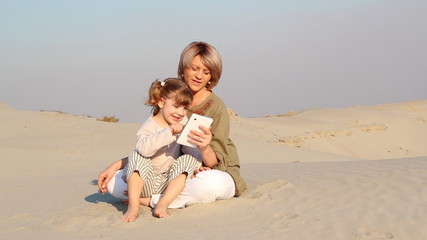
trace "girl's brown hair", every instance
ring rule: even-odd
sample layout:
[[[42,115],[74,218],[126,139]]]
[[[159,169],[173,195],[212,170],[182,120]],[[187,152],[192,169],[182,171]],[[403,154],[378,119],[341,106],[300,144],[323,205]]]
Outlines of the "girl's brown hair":
[[[159,81],[157,80],[151,84],[148,95],[149,95],[148,99],[145,104],[153,107],[152,112],[154,116],[158,114],[160,110],[158,104],[161,99],[174,98],[176,105],[188,107],[191,103],[193,99],[193,95],[191,91],[188,87],[186,83],[179,79],[175,78],[168,78],[163,81]]]

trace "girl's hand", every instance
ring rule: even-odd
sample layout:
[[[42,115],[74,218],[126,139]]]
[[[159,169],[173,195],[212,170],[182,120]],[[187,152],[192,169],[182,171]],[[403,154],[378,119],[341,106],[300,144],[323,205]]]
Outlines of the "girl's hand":
[[[194,175],[195,175],[201,172],[211,170],[211,168],[203,166],[198,169],[194,171]]]
[[[207,128],[203,126],[199,126],[199,127],[202,132],[195,130],[191,130],[189,135],[188,136],[188,142],[195,144],[197,147],[198,148],[202,151],[209,147],[209,145],[212,139],[212,134],[209,128]]]
[[[169,126],[171,130],[172,135],[175,135],[181,133],[183,129],[183,125],[180,123],[175,123]]]

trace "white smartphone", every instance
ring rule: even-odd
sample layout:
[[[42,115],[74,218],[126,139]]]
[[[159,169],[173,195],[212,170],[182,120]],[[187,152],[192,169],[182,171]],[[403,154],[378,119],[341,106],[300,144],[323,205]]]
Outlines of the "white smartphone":
[[[188,134],[189,134],[191,130],[196,130],[201,132],[199,126],[203,126],[208,128],[212,125],[213,119],[208,117],[193,113],[189,119],[183,130],[179,136],[177,142],[179,144],[191,147],[198,147],[194,144],[188,142]]]

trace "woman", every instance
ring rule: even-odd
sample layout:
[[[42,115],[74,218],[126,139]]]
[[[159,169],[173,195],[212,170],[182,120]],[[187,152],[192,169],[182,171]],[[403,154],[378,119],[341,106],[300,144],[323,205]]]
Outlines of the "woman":
[[[246,184],[240,175],[240,166],[236,147],[229,138],[230,123],[227,109],[222,100],[211,90],[218,84],[222,71],[222,64],[221,57],[213,46],[203,42],[193,42],[184,49],[181,55],[178,70],[178,77],[185,82],[193,93],[193,101],[188,111],[188,117],[193,112],[213,118],[213,123],[210,129],[202,127],[203,132],[194,131],[189,135],[190,141],[197,145],[197,150],[183,146],[183,152],[197,156],[202,159],[203,167],[197,171],[196,176],[187,182],[185,188],[175,200],[170,204],[168,208],[180,208],[199,203],[207,203],[222,199],[227,199],[239,196],[246,190]],[[120,177],[121,171],[117,172],[127,164],[127,157],[115,162],[99,174],[98,187],[102,193],[107,192],[107,183],[109,192],[118,197],[126,188]],[[160,196],[154,194],[151,199],[150,206],[154,207]],[[140,203],[147,206],[147,199],[141,199]]]

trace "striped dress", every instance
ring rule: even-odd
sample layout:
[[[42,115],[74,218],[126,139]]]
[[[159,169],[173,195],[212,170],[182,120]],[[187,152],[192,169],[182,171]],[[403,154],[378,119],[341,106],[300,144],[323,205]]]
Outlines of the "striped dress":
[[[180,145],[176,143],[177,136],[173,135],[168,127],[164,128],[160,126],[150,117],[142,125],[137,134],[137,138],[136,149],[131,152],[128,157],[128,163],[125,167],[123,173],[123,179],[126,183],[133,172],[138,172],[143,182],[142,197],[150,197],[154,194],[163,193],[166,188],[168,183],[183,173],[187,174],[186,182],[190,179],[196,169],[200,168],[201,162],[191,155],[181,155],[181,150]]]

